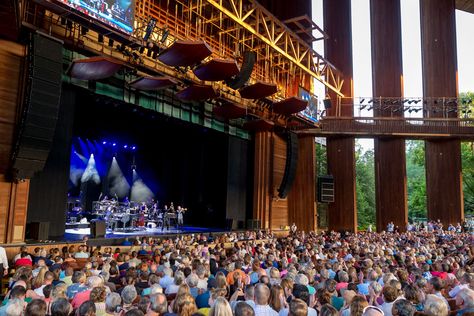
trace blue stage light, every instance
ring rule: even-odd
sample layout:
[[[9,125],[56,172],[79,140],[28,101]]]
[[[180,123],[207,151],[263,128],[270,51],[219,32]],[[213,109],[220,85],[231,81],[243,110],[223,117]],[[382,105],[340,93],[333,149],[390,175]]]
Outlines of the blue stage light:
[[[124,145],[123,148],[126,148],[124,149],[128,148],[128,145]]]
[[[111,145],[115,147],[116,145],[116,143],[114,143]]]
[[[105,141],[102,142],[103,146],[104,145],[108,143]]]
[[[133,145],[132,150],[135,150],[136,148],[136,146],[134,146]]]

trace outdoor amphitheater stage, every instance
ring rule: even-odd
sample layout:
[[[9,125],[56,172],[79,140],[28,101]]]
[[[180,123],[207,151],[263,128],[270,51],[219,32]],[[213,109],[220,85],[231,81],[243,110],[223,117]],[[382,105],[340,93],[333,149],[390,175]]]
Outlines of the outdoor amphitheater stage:
[[[147,228],[139,230],[127,231],[115,231],[107,229],[105,234],[101,240],[106,239],[122,239],[126,238],[147,237],[168,237],[186,234],[207,233],[225,233],[226,231],[221,228],[211,228],[188,226],[183,226],[178,228],[173,227],[169,229],[153,228]],[[63,238],[64,241],[76,241],[81,240],[85,237],[94,238],[89,227],[66,228]]]

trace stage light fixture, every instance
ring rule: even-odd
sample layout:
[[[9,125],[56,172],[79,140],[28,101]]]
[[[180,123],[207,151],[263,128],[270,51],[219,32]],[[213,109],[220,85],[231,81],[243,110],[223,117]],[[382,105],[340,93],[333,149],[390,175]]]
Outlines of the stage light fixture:
[[[115,147],[116,145],[116,143],[114,143],[111,145]]]
[[[163,31],[162,36],[160,40],[161,43],[165,43],[166,40],[170,33],[169,29],[165,28]]]
[[[103,146],[104,145],[108,143],[105,141],[102,142]]]
[[[128,145],[124,145],[123,148],[126,149],[128,148]]]
[[[364,103],[365,99],[366,98],[362,98],[360,101],[360,104]]]
[[[152,18],[151,18],[147,25],[145,32],[145,34],[143,38],[144,41],[147,41],[151,35],[155,27],[157,22],[156,19]]]
[[[133,145],[132,150],[135,150],[136,148],[136,146],[134,146]]]

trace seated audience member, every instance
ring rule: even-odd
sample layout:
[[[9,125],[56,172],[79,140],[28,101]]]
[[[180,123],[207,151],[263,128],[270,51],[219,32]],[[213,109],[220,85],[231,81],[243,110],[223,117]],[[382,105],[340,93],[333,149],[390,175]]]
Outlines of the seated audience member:
[[[254,308],[256,316],[263,316],[261,315],[270,316],[276,316],[279,314],[269,306],[270,290],[267,285],[260,283],[255,286],[255,308]]]
[[[255,316],[254,308],[245,302],[241,302],[238,302],[235,306],[234,316]]]
[[[44,300],[39,299],[35,299],[33,300],[27,304],[25,311],[25,316],[45,316],[47,313],[47,305]]]
[[[67,299],[65,298],[59,298],[52,302],[51,307],[51,315],[58,316],[68,316],[72,311],[73,310],[71,305]]]
[[[391,314],[394,316],[411,316],[415,315],[416,309],[414,305],[409,301],[405,299],[398,299],[393,303],[392,308]]]
[[[468,288],[464,288],[459,291],[456,296],[456,305],[460,307],[461,308],[457,311],[457,315],[474,314],[474,290],[472,290]]]
[[[151,295],[150,298],[150,302],[146,315],[149,316],[162,316],[168,312],[168,308],[167,299],[165,295],[161,293],[157,293],[159,294]]]
[[[433,294],[428,294],[424,303],[424,314],[425,314],[429,316],[447,316],[449,311],[448,306],[445,300],[444,300],[438,296]]]

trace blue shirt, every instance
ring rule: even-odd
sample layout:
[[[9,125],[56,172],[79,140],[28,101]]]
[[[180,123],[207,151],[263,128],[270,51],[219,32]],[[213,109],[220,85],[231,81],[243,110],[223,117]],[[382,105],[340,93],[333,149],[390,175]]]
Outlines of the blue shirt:
[[[197,296],[195,300],[197,305],[198,309],[203,308],[210,307],[209,302],[210,295],[210,291],[207,291]]]
[[[76,294],[83,291],[87,290],[87,287],[78,283],[74,283],[67,288],[66,295],[67,295],[69,299],[73,299]]]

